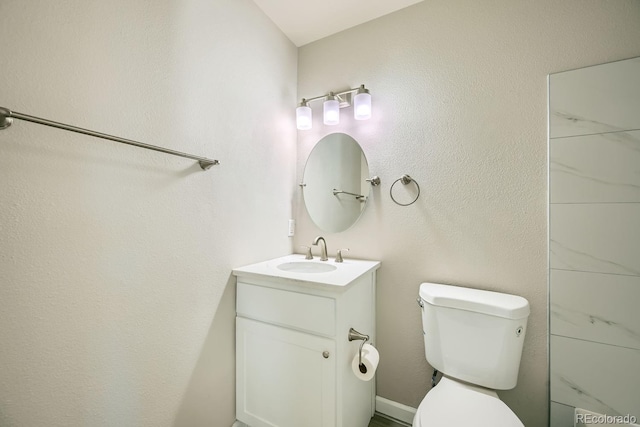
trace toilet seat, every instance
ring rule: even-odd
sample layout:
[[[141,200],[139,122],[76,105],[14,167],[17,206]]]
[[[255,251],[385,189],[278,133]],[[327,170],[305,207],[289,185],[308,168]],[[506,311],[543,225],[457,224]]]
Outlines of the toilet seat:
[[[500,427],[525,427],[522,423],[506,404],[499,399],[495,391],[465,383],[444,376],[435,388],[429,391],[418,407],[412,426],[417,427]]]

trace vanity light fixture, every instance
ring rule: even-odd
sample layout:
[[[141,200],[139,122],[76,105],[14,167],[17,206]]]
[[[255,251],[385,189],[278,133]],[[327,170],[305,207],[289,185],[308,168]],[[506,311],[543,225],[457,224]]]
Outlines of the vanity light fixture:
[[[371,116],[371,96],[368,89],[363,85],[359,87],[335,93],[330,91],[327,95],[323,95],[311,98],[303,98],[296,110],[296,119],[297,129],[302,130],[307,130],[312,128],[312,111],[308,104],[309,102],[323,99],[323,122],[327,125],[335,125],[339,123],[339,109],[351,106],[353,102],[354,110],[354,119],[359,120],[368,120]]]
[[[339,120],[340,116],[339,112],[340,108],[338,99],[334,96],[333,92],[330,92],[323,104],[323,121],[325,125],[335,125],[339,124]]]
[[[296,110],[296,116],[297,128],[301,130],[306,130],[311,129],[312,125],[312,112],[311,108],[307,104],[307,100],[303,98],[299,106]]]
[[[354,97],[354,118],[357,120],[368,120],[371,116],[371,96],[368,89],[364,88],[364,84],[361,87],[357,89],[356,94]]]

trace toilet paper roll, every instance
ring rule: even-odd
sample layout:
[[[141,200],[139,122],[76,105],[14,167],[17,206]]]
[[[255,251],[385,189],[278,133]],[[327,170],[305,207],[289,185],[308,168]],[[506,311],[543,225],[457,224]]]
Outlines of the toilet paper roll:
[[[379,361],[379,354],[376,348],[369,344],[364,344],[362,351],[362,364],[359,366],[359,356],[357,351],[352,361],[352,371],[357,378],[363,381],[369,381],[374,377]]]

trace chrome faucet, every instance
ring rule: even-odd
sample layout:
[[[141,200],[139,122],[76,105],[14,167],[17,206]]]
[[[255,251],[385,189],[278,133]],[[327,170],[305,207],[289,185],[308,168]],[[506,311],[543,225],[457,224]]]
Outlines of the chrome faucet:
[[[311,247],[307,246],[300,246],[305,249],[305,259],[308,260],[312,260],[313,258],[312,252],[311,251]]]
[[[348,248],[338,249],[335,259],[336,264],[337,263],[341,263],[345,260],[343,260],[342,252],[345,251],[349,251],[349,249]]]
[[[322,245],[320,245],[321,254],[320,261],[326,261],[328,260],[327,253],[326,243],[325,239],[321,236],[319,236],[314,239],[313,243],[314,247],[318,245],[319,241],[322,241]]]

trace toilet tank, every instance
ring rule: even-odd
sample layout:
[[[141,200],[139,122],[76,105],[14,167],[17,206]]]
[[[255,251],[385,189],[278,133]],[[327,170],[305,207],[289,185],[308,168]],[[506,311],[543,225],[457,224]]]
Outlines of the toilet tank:
[[[527,322],[530,311],[528,300],[519,296],[442,284],[422,283],[419,291],[426,358],[430,365],[444,374],[470,383],[493,389],[507,390],[516,386]]]

